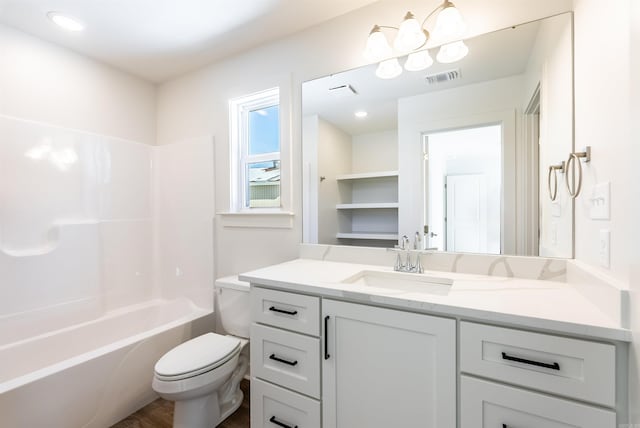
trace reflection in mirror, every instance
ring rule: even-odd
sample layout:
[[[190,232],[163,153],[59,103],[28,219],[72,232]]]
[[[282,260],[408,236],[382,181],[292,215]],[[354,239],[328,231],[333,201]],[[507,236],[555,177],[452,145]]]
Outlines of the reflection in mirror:
[[[443,251],[573,257],[573,203],[561,186],[553,202],[549,196],[549,168],[562,162],[573,149],[573,90],[572,15],[567,13],[464,40],[470,50],[468,56],[454,64],[434,63],[428,70],[407,72],[392,80],[379,79],[375,74],[376,64],[306,82],[303,87],[304,241],[310,243],[374,246],[395,246],[405,234],[419,248]],[[563,181],[562,170],[551,170]]]

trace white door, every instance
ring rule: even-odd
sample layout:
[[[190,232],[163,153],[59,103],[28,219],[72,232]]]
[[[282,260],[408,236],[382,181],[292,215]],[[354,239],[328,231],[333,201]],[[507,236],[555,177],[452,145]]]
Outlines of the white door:
[[[487,252],[487,215],[486,204],[487,196],[485,176],[477,174],[467,175],[447,175],[446,180],[446,251],[481,253]]]
[[[455,320],[323,299],[324,340],[323,345],[323,428],[378,428],[401,427],[442,428],[456,426],[456,377]]]

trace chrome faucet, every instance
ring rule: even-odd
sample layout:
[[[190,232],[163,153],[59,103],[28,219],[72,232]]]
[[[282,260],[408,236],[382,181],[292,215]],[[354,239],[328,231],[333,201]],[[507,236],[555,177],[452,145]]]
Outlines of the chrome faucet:
[[[410,240],[405,234],[402,238],[401,245],[397,247],[400,251],[398,251],[394,267],[394,271],[412,273],[424,273],[423,268],[421,264],[420,253],[416,254],[415,265],[411,260],[411,249],[409,245]],[[420,235],[417,231],[414,238],[413,247],[414,250],[420,250]],[[402,262],[401,251],[405,250],[406,250],[405,263]]]

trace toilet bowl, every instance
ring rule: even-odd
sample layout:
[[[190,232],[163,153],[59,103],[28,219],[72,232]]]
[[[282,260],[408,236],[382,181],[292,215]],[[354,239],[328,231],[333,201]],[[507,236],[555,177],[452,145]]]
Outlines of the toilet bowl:
[[[216,280],[216,301],[223,329],[234,336],[209,333],[199,336],[181,344],[168,352],[156,362],[152,387],[163,398],[175,402],[173,428],[213,428],[230,416],[241,404],[244,397],[239,385],[248,368],[248,359],[243,350],[248,343],[249,329],[249,284],[238,280],[236,276]]]

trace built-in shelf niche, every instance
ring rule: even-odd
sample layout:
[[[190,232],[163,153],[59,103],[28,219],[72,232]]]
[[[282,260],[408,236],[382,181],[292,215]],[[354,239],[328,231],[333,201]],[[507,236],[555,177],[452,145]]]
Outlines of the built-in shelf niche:
[[[372,245],[393,246],[398,239],[398,171],[381,171],[341,175],[336,178],[339,188],[341,203],[337,204],[339,229],[336,237],[341,240],[358,240],[379,241],[368,243]],[[349,241],[343,241],[349,245]]]

